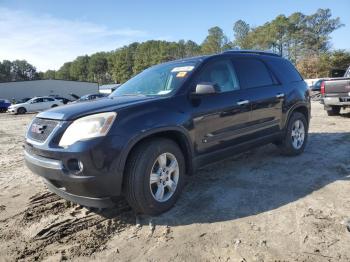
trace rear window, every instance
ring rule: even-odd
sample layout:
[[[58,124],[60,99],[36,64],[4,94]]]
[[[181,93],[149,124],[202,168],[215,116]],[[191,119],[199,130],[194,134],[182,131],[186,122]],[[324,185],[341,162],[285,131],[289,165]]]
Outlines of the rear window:
[[[50,98],[43,98],[43,101],[46,102],[51,102],[55,100],[51,98]]]
[[[234,59],[234,63],[236,71],[237,71],[238,77],[243,88],[251,88],[267,86],[274,84],[271,75],[266,66],[261,60],[255,59],[247,59]]]
[[[289,83],[293,82],[302,81],[303,80],[299,73],[295,68],[291,62],[285,59],[282,59],[278,58],[276,59],[270,59],[266,61],[267,63],[272,69],[276,74],[279,79],[284,83]]]

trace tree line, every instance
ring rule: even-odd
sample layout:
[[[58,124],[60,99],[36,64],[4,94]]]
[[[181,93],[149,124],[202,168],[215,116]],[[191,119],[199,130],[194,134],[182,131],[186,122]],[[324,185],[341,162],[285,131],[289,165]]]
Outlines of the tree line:
[[[109,52],[100,52],[90,55],[79,56],[73,61],[64,63],[59,70],[48,70],[44,72],[37,72],[35,67],[24,61],[6,61],[0,62],[0,81],[11,81],[41,79],[56,79],[97,82],[101,84],[108,83],[123,83],[134,75],[151,66],[159,63],[198,55],[219,53],[228,49],[245,49],[268,50],[277,53],[293,62],[305,78],[324,77],[329,76],[331,69],[345,69],[350,63],[350,52],[343,50],[332,50],[330,34],[339,28],[343,26],[339,18],[333,18],[330,9],[318,9],[314,14],[308,15],[298,12],[294,13],[289,16],[281,15],[262,25],[254,27],[242,20],[235,21],[232,28],[232,40],[217,26],[210,28],[207,36],[200,45],[191,40],[181,40],[177,42],[161,41],[152,40],[141,43],[136,42]]]

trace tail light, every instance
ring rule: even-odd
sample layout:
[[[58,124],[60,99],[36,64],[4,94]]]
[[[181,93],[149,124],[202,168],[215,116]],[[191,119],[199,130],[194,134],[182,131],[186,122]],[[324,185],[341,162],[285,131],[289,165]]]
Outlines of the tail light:
[[[325,93],[325,81],[323,81],[322,80],[321,85],[320,91],[323,96]]]

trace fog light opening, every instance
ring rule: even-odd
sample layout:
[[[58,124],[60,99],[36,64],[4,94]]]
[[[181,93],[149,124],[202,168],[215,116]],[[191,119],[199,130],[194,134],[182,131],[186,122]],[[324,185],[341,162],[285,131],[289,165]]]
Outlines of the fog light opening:
[[[73,173],[77,174],[83,171],[83,163],[80,161],[76,159],[70,159],[69,161],[68,159],[67,166],[68,170],[72,172]]]

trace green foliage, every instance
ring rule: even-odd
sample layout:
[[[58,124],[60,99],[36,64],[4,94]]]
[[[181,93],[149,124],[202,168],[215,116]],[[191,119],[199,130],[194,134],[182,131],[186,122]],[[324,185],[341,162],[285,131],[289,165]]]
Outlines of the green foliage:
[[[89,56],[85,55],[86,56],[80,56],[75,59],[72,63],[70,67],[70,75],[72,79],[72,80],[81,81],[86,81],[88,80],[89,70]]]
[[[54,70],[48,70],[41,75],[41,79],[56,79],[56,71]]]
[[[74,61],[66,63],[56,72],[49,70],[42,75],[46,80],[55,74],[55,79],[86,81],[98,82],[99,84],[112,83],[110,82],[122,83],[141,71],[153,65],[172,60],[187,57],[195,56],[201,54],[201,47],[193,41],[187,41],[181,40],[178,42],[156,41],[152,40],[141,43],[133,43],[111,52],[102,52],[94,54],[90,56],[83,56],[77,57]]]
[[[0,82],[14,81],[33,80],[37,79],[39,78],[39,74],[37,72],[35,67],[24,60],[19,60],[11,61],[5,60],[1,63],[0,61]]]
[[[228,39],[223,32],[222,28],[215,26],[217,27],[213,27],[208,30],[208,35],[202,44],[202,53],[207,54],[219,53],[226,49],[230,48],[230,44],[228,43]]]
[[[332,70],[337,69],[345,70],[349,67],[350,63],[350,52],[342,50],[337,50],[332,52],[322,53],[321,55],[317,55],[307,56],[299,60],[297,64],[296,63],[297,68],[304,78],[312,78],[327,77],[331,77]]]
[[[231,48],[270,50],[291,60],[298,68],[305,77],[328,76],[331,69],[342,69],[348,66],[350,61],[349,53],[341,50],[330,52],[330,33],[342,26],[339,18],[332,18],[330,9],[318,9],[314,14],[306,15],[299,12],[294,13],[289,16],[280,15],[260,26],[252,28],[249,24],[242,20],[236,21],[233,26],[233,34],[234,38],[231,42],[221,28],[216,26],[209,29],[207,36],[201,45],[191,40],[181,40],[177,42],[159,41],[152,40],[141,43],[133,43],[110,52],[101,52],[91,55],[79,56],[74,61],[65,63],[58,71],[50,70],[43,73],[37,73],[34,67],[24,61],[6,61],[0,62],[0,81],[30,80],[39,78],[44,79],[56,79],[98,82],[100,84],[115,82],[122,83],[141,71],[153,65],[172,60],[201,55],[218,53]]]
[[[70,71],[71,73],[71,68],[72,62],[67,62],[65,63],[64,63],[62,67],[57,71],[56,75],[56,79],[68,80],[72,80],[71,74]]]
[[[251,48],[251,44],[248,38],[248,35],[250,31],[250,25],[244,21],[243,20],[239,20],[235,22],[233,28],[235,41],[234,39],[234,46],[237,46],[241,48],[242,49],[247,49]]]
[[[11,72],[12,62],[7,60],[5,60],[1,63],[0,61],[0,82],[5,82],[12,81],[12,77]]]
[[[99,53],[98,53],[91,55],[90,59],[88,59],[88,79],[86,80],[93,82],[97,82],[101,83],[106,82],[110,80],[110,75],[107,73],[108,69],[108,54],[103,52]]]
[[[329,51],[330,47],[330,34],[335,30],[342,26],[339,18],[332,18],[330,9],[318,9],[316,13],[309,15],[305,15],[301,13],[294,13],[288,17],[280,15],[273,20],[255,28],[249,29],[248,25],[243,20],[238,20],[234,26],[234,32],[236,39],[235,43],[241,48],[249,48],[266,50],[270,50],[283,56],[289,59],[295,63],[297,63],[299,59],[303,59],[307,56],[319,56],[323,53]]]

